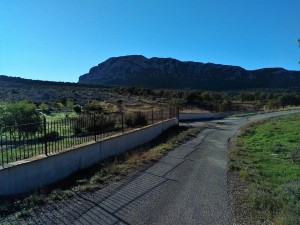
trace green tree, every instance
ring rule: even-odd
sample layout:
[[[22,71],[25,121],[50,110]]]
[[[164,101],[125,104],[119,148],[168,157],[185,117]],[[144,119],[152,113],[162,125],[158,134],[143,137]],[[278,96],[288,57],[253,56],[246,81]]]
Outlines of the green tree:
[[[218,93],[214,92],[212,92],[211,94],[210,92],[210,97],[211,101],[215,102],[216,103],[220,102],[221,100],[222,102],[222,95]]]
[[[7,111],[7,106],[5,102],[0,102],[0,126],[1,128],[4,124],[4,119],[6,115]]]
[[[81,106],[77,104],[78,105],[74,105],[73,108],[74,112],[77,112],[75,113],[80,114],[82,111],[82,107]]]
[[[94,100],[96,101],[92,101],[88,103],[85,107],[85,109],[87,112],[91,111],[93,112],[97,112],[101,113],[103,110],[102,106],[100,101],[98,101]]]
[[[67,108],[72,109],[73,109],[74,103],[75,102],[71,99],[67,99],[66,104]]]
[[[15,103],[8,103],[4,106],[6,107],[1,107],[1,115],[2,125],[3,123],[7,126],[20,125],[15,128],[20,132],[30,133],[34,133],[37,132],[39,128],[40,116],[35,104],[31,103],[26,100],[25,100]]]
[[[114,109],[114,105],[110,103],[108,103],[106,107],[108,110],[112,112]]]
[[[220,105],[220,110],[221,112],[230,111],[232,110],[232,102],[228,100],[223,101]]]
[[[255,99],[255,94],[254,94],[250,92],[243,92],[245,93],[241,93],[240,96],[239,95],[241,101],[244,102],[254,101]]]
[[[287,94],[284,94],[280,96],[279,97],[278,99],[284,109],[285,105],[286,106],[291,104],[291,96]]]
[[[54,104],[54,108],[55,107],[57,111],[62,110],[64,107],[63,103],[59,102],[55,102]]]
[[[196,91],[187,91],[185,94],[184,99],[186,104],[189,105],[195,105],[200,104],[203,100],[203,99],[200,92]]]
[[[41,103],[39,107],[42,111],[42,112],[46,112],[49,108],[49,106],[45,103]]]
[[[204,92],[201,94],[203,101],[208,102],[210,102],[211,101],[210,92],[206,92],[208,91]]]
[[[271,100],[269,101],[268,101],[267,105],[269,109],[277,109],[281,107],[282,105],[280,101],[276,100]]]

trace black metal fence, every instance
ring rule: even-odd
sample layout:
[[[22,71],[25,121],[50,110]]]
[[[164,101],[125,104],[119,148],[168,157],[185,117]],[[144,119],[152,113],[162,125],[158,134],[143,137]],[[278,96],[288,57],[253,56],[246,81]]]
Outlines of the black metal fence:
[[[149,111],[125,113],[95,114],[82,115],[72,118],[66,118],[61,120],[51,121],[47,121],[45,117],[36,123],[24,124],[16,124],[8,126],[6,125],[0,127],[0,166],[13,162],[43,154],[47,155],[68,150],[77,147],[82,144],[89,142],[95,142],[100,141],[110,136],[125,132],[176,117],[178,111],[174,108],[169,108],[167,109],[153,110]]]

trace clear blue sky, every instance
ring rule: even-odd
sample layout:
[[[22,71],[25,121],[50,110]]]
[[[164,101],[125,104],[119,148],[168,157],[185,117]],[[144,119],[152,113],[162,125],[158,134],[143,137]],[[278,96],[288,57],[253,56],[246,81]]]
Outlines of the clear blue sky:
[[[282,67],[293,70],[300,70],[300,50],[297,41],[300,36],[300,0],[148,0],[11,0],[0,0],[0,74],[45,80],[77,82],[80,75],[88,72],[90,68],[111,57],[124,55],[139,54],[149,57],[170,57],[186,61],[208,62],[241,66],[247,69],[256,69],[264,67]]]

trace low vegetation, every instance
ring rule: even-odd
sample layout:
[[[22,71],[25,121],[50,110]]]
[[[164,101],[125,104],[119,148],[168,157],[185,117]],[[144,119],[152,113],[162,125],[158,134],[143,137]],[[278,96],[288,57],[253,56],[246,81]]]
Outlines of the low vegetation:
[[[99,190],[109,183],[119,180],[134,170],[138,169],[140,166],[148,164],[159,159],[167,152],[175,148],[175,147],[191,138],[203,128],[195,128],[175,127],[165,132],[156,139],[149,143],[124,154],[114,157],[108,159],[86,170],[81,171],[58,184],[41,189],[25,196],[6,199],[0,199],[0,223],[5,222],[5,218],[30,216],[29,215],[43,205],[55,201],[61,201],[72,197],[76,193],[81,192],[81,193]]]
[[[240,176],[246,183],[247,188],[241,198],[253,215],[253,224],[262,224],[291,225],[300,224],[300,128],[300,114],[288,115],[290,116],[275,117],[267,120],[254,122],[242,130],[241,134],[237,138],[235,146],[230,149],[230,169],[239,171]]]

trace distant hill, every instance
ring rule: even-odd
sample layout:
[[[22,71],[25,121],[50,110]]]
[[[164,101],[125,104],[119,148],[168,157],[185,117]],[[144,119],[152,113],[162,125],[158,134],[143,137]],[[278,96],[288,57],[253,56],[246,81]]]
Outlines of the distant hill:
[[[149,59],[140,55],[132,55],[130,56],[114,57],[109,59],[90,69],[89,73],[83,75],[79,77],[79,84],[96,84],[112,86],[131,86],[161,88],[180,89],[184,88],[210,90],[231,90],[257,88],[300,88],[300,71],[291,71],[280,68],[267,68],[256,70],[247,70],[241,67],[215,64],[211,63],[189,62],[184,62],[170,58],[158,58],[154,57]]]
[[[51,81],[35,80],[17,77],[10,76],[4,75],[0,75],[0,86],[4,86],[3,85],[7,86],[11,86],[30,85],[38,85],[57,86],[69,86],[86,87],[93,86],[95,85],[87,84],[80,84],[72,82],[61,82]]]

